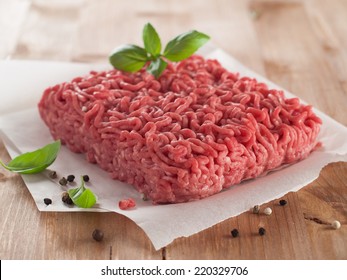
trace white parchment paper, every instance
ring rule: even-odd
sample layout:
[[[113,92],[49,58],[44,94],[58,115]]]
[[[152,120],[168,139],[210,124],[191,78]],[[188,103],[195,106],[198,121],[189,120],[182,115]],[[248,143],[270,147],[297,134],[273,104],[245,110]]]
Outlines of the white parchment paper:
[[[170,243],[178,237],[189,236],[248,210],[256,204],[262,204],[282,196],[291,191],[296,191],[303,187],[317,178],[322,167],[331,162],[347,161],[347,128],[319,111],[314,111],[322,118],[323,124],[319,139],[323,143],[323,147],[315,151],[306,159],[300,162],[256,179],[247,181],[211,197],[198,201],[180,204],[168,205],[152,205],[150,201],[143,201],[141,197],[133,187],[110,178],[108,174],[95,165],[87,163],[83,155],[72,153],[64,145],[56,161],[50,168],[57,171],[58,177],[70,174],[75,174],[78,182],[78,175],[88,174],[91,179],[87,186],[91,188],[98,196],[98,202],[95,207],[87,210],[74,207],[68,207],[61,202],[61,195],[63,188],[56,181],[48,179],[47,172],[34,175],[22,175],[27,186],[40,211],[112,211],[123,214],[137,223],[146,233],[157,250]],[[37,105],[45,88],[85,74],[92,70],[109,69],[108,65],[85,64],[33,61],[1,61],[0,66],[0,82],[1,86],[0,101],[0,135],[12,157],[24,152],[35,150],[53,141],[47,128],[39,117]],[[253,77],[268,84],[274,88],[280,88],[261,76],[249,70],[220,49],[211,49],[205,55],[211,58],[216,58],[230,71]],[[137,204],[136,209],[123,211],[118,208],[118,201],[129,197],[135,198]],[[47,197],[52,198],[53,203],[47,207],[42,201]],[[293,97],[290,93],[286,92],[286,96]]]

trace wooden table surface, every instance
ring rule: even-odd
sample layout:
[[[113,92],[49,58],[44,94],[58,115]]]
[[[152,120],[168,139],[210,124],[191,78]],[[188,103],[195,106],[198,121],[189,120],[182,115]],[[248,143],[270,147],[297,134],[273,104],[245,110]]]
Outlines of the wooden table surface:
[[[123,43],[141,44],[142,26],[149,21],[155,26],[165,42],[174,36],[190,29],[196,29],[211,35],[213,43],[222,48],[247,66],[297,95],[346,126],[347,78],[347,0],[282,1],[196,0],[169,1],[157,0],[141,1],[93,0],[0,0],[0,59],[51,60],[82,62],[105,62],[111,49]],[[331,163],[323,169],[318,179],[295,193],[289,193],[284,197],[289,203],[284,207],[280,207],[277,199],[261,207],[270,206],[274,211],[270,217],[245,213],[225,221],[190,237],[178,239],[163,249],[156,251],[143,231],[131,220],[115,213],[57,213],[39,212],[20,176],[0,169],[0,259],[347,259],[347,163]],[[96,242],[90,236],[95,227],[101,229],[105,235],[103,242]],[[9,159],[6,149],[0,143],[0,158],[5,161]],[[329,224],[334,220],[339,220],[343,226],[338,230],[332,230]],[[237,227],[241,233],[240,238],[230,238],[230,231]],[[261,237],[256,233],[259,225],[267,229],[266,235]]]

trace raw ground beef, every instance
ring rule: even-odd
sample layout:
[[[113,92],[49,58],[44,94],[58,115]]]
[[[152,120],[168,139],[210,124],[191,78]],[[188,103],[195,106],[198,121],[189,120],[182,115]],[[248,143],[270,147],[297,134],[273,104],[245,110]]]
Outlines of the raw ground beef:
[[[126,198],[128,199],[123,199],[120,201],[119,202],[119,208],[122,210],[126,210],[134,208],[136,205],[136,204],[135,200],[131,198]]]
[[[131,184],[155,203],[175,203],[195,200],[210,196],[243,180],[256,177],[283,164],[294,163],[308,156],[316,145],[316,138],[320,128],[321,121],[312,111],[311,106],[301,105],[298,98],[286,99],[283,92],[273,89],[268,89],[266,85],[248,77],[241,77],[224,69],[217,60],[208,60],[196,55],[179,63],[171,63],[158,80],[144,70],[131,74],[115,70],[100,72],[91,72],[88,76],[75,78],[70,82],[62,83],[46,89],[39,104],[40,113],[55,139],[60,139],[72,152],[85,153],[88,161],[97,164],[111,174],[112,178]]]

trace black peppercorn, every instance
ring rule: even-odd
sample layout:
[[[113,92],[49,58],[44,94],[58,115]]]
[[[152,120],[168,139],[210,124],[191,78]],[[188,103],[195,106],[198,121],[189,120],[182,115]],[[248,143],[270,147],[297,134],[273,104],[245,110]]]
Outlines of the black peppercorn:
[[[57,178],[57,174],[56,171],[53,171],[49,172],[49,177],[52,179],[56,179]]]
[[[93,239],[99,242],[103,240],[104,234],[101,230],[97,229],[95,229],[92,234]]]
[[[281,206],[285,206],[287,203],[287,201],[283,199],[279,201],[279,203]]]
[[[239,231],[237,229],[233,229],[231,232],[232,237],[235,238],[239,236]]]
[[[49,198],[44,198],[44,202],[47,206],[51,204],[52,204],[52,200]]]
[[[67,183],[67,179],[64,177],[63,177],[59,180],[59,184],[63,186],[65,186]]]
[[[67,178],[68,183],[69,182],[73,182],[75,178],[75,176],[73,175],[68,175]]]
[[[62,201],[67,204],[70,205],[74,204],[73,203],[73,202],[68,193],[69,192],[63,192],[62,195]]]
[[[90,179],[88,175],[83,175],[83,180],[84,182],[88,182]]]
[[[259,214],[260,210],[260,206],[259,205],[255,205],[252,209],[252,212],[255,214]]]
[[[258,234],[262,236],[265,235],[266,230],[262,227],[260,227],[258,232],[260,233]]]

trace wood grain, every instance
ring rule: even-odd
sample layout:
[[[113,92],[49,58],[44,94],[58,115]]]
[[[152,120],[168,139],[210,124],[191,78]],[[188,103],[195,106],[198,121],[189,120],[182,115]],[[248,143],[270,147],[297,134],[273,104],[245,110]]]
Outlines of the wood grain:
[[[279,85],[291,91],[346,126],[347,62],[347,24],[347,1],[299,0],[251,0],[247,1],[213,0],[204,1],[192,0],[179,1],[141,0],[118,1],[112,0],[45,1],[41,0],[1,0],[0,5],[0,45],[0,58],[57,60],[66,61],[104,62],[110,50],[117,45],[130,42],[140,44],[142,25],[149,21],[157,28],[164,41],[188,29],[197,29],[212,35],[212,42],[225,50],[247,66],[272,80]],[[156,251],[142,229],[126,217],[113,213],[61,213],[39,212],[21,177],[0,168],[0,259],[347,259],[347,163],[331,163],[323,169],[318,179],[296,193],[289,193],[284,197],[289,203],[280,207],[278,199],[261,206],[261,210],[268,206],[274,210],[271,216],[258,215],[248,212],[227,220],[192,236],[178,239],[163,249]],[[103,242],[96,242],[91,235],[95,228],[102,230],[105,235]],[[5,161],[9,159],[6,149],[0,143],[0,158]],[[333,230],[329,224],[338,219],[342,225],[341,230]],[[239,238],[231,238],[230,231],[236,227],[240,233]],[[267,230],[263,237],[258,234],[259,226]]]
[[[10,58],[17,44],[20,31],[23,25],[23,22],[29,9],[30,4],[29,1],[15,0],[10,1],[0,1],[0,42],[1,40],[0,49],[0,59],[6,59]]]

